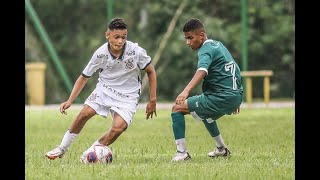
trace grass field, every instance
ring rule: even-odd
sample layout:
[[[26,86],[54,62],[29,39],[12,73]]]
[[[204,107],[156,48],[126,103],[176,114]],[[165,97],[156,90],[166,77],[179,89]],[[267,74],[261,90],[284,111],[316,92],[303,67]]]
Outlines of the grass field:
[[[139,109],[136,114],[132,125],[110,147],[113,151],[114,158],[112,164],[107,165],[103,164],[87,165],[80,163],[80,155],[99,137],[111,126],[111,118],[103,118],[97,115],[89,121],[62,159],[50,160],[45,157],[45,153],[59,144],[65,132],[73,119],[77,114],[79,110],[69,110],[67,116],[61,115],[58,110],[29,110],[25,112],[25,179],[62,179],[81,179],[85,180],[92,179],[170,179],[188,179],[192,180],[199,179],[241,179],[245,180],[268,179],[295,179],[295,113],[294,108],[287,108],[269,109],[263,108],[261,109],[242,109],[239,115],[224,116],[218,120],[218,125],[225,142],[231,150],[231,157],[227,159],[223,158],[213,159],[207,157],[207,153],[213,149],[214,143],[211,137],[201,122],[193,119],[190,115],[186,116],[186,142],[192,159],[190,161],[174,163],[170,162],[176,150],[171,124],[170,110],[159,110],[157,118],[150,120],[145,120],[144,111]]]

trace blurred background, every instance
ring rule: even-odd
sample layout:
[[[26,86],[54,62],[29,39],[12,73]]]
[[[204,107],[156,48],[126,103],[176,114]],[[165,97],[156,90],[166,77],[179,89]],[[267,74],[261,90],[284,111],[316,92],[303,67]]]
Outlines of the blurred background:
[[[37,84],[38,88],[43,87],[44,104],[59,104],[68,99],[74,83],[90,59],[95,50],[107,41],[104,35],[109,20],[116,17],[123,18],[128,26],[128,40],[136,42],[147,51],[157,72],[158,81],[157,96],[158,102],[172,102],[188,83],[194,75],[197,64],[197,53],[191,50],[185,43],[182,27],[189,18],[196,17],[203,21],[208,37],[222,42],[228,48],[243,71],[270,70],[274,72],[270,79],[270,100],[294,100],[295,96],[295,0],[241,0],[237,1],[219,0],[120,0],[66,0],[62,1],[42,0],[25,0],[25,52],[26,74],[31,70],[27,68],[28,64],[37,63],[45,65],[43,79],[25,81],[25,105],[30,104],[31,82]],[[258,77],[252,79],[252,91],[253,101],[260,101],[263,97],[264,82]],[[81,104],[89,95],[95,87],[98,75],[96,72],[88,82],[76,101]],[[146,86],[142,93],[141,102],[146,102],[148,98],[148,84],[142,84]],[[202,86],[198,86],[190,95],[199,94]],[[39,79],[39,74],[32,75]],[[141,77],[145,77],[143,71]],[[242,82],[245,85],[244,78]]]

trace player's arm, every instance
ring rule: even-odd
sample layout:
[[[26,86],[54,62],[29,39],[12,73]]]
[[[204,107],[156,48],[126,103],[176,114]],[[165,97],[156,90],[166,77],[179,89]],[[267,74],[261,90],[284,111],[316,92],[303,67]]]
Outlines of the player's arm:
[[[156,72],[152,64],[150,63],[144,70],[147,74],[149,81],[149,101],[146,108],[146,119],[150,118],[149,117],[149,116],[153,117],[153,112],[157,117],[156,110],[156,91],[157,85]]]
[[[72,104],[73,102],[79,94],[87,82],[89,78],[90,77],[85,77],[85,76],[81,74],[76,81],[73,88],[71,93],[68,99],[68,102],[69,100]]]
[[[71,93],[67,101],[61,104],[60,107],[60,112],[63,114],[67,114],[65,110],[69,108],[73,102],[79,94],[87,82],[89,78],[90,77],[85,77],[84,75],[80,75],[76,81],[73,88]]]
[[[208,73],[204,70],[200,69],[198,69],[191,80],[181,93],[180,93],[176,99],[176,104],[180,104],[183,103],[188,96],[191,91],[198,85],[207,74]]]

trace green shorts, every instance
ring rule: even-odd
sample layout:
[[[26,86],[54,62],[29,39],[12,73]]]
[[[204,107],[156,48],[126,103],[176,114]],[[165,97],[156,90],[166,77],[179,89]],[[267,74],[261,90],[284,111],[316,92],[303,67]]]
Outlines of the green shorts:
[[[195,119],[202,120],[207,119],[216,120],[223,116],[224,115],[228,114],[228,115],[232,114],[232,112],[241,105],[242,101],[242,93],[234,92],[216,92],[218,93],[206,94],[202,94],[194,96],[189,97],[187,102],[188,104],[188,108],[190,113]]]

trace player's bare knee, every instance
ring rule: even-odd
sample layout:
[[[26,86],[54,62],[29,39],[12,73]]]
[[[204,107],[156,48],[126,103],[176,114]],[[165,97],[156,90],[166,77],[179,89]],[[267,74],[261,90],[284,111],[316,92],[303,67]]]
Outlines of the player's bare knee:
[[[172,107],[172,112],[180,112],[180,109],[178,105],[176,104],[175,103]]]
[[[78,116],[80,119],[84,119],[87,120],[91,118],[91,117],[95,115],[95,111],[92,109],[85,108],[83,109],[82,109]]]
[[[89,112],[83,111],[81,111],[78,116],[78,119],[80,119],[84,121],[86,121],[92,116]]]
[[[117,134],[115,135],[121,134],[124,130],[125,132],[126,127],[118,126],[114,126],[110,129],[110,133],[113,134]]]

